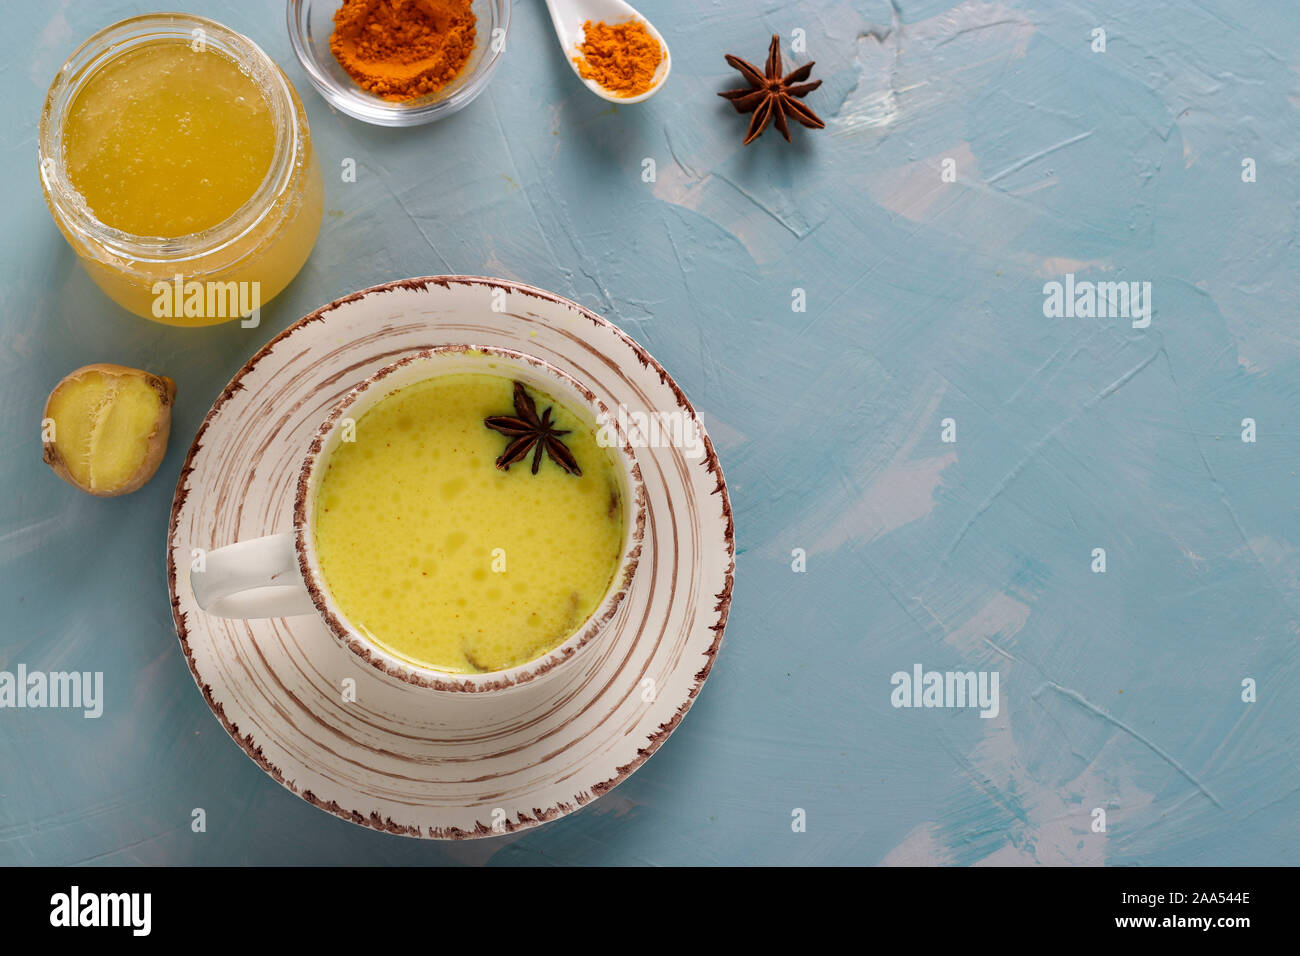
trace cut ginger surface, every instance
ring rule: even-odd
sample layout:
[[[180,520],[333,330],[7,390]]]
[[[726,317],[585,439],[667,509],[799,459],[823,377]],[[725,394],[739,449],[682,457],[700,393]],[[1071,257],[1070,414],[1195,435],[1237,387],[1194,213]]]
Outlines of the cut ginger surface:
[[[83,367],[66,376],[52,392],[46,404],[44,428],[44,459],[60,477],[84,491],[97,496],[116,496],[136,490],[153,476],[165,452],[170,426],[170,411],[177,390],[171,379],[116,365],[102,364]]]

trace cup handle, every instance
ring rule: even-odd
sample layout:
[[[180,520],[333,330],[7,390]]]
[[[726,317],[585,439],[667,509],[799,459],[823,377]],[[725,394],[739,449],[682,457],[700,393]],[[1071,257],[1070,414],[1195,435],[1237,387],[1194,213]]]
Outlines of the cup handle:
[[[254,619],[313,614],[317,612],[299,571],[294,534],[282,533],[235,543],[206,553],[201,571],[191,568],[190,581],[194,596],[201,609],[214,616],[233,619]]]

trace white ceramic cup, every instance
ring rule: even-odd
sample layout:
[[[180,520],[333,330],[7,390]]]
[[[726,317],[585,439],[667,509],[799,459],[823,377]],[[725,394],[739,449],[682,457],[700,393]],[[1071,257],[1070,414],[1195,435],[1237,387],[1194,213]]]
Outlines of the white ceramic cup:
[[[522,685],[550,673],[605,631],[630,587],[637,565],[646,524],[645,490],[632,448],[611,412],[584,385],[543,360],[514,350],[486,346],[461,345],[425,349],[386,367],[355,386],[333,409],[306,450],[298,475],[292,531],[235,543],[207,552],[202,571],[190,571],[191,586],[198,606],[213,616],[241,619],[318,615],[338,640],[370,665],[412,684],[444,691],[482,693]],[[608,430],[624,509],[624,543],[619,568],[598,608],[567,640],[543,656],[510,669],[478,674],[454,674],[420,666],[384,649],[348,622],[328,592],[315,550],[313,528],[316,494],[330,455],[343,438],[342,419],[358,420],[374,404],[400,388],[441,375],[483,372],[512,378],[555,397],[574,410],[587,409],[592,419]]]

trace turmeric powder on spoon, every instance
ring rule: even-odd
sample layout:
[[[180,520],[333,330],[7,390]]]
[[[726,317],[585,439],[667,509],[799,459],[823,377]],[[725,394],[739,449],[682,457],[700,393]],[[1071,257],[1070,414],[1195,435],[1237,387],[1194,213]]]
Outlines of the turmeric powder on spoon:
[[[663,51],[657,39],[649,33],[642,21],[634,20],[613,25],[589,20],[584,25],[584,40],[578,48],[581,56],[574,58],[580,77],[592,80],[611,93],[623,97],[637,96],[652,88],[655,74],[663,57]]]
[[[364,89],[389,101],[404,101],[439,91],[454,79],[467,64],[476,41],[476,17],[471,8],[471,0],[345,0],[334,15],[334,26],[329,48],[345,71]]]

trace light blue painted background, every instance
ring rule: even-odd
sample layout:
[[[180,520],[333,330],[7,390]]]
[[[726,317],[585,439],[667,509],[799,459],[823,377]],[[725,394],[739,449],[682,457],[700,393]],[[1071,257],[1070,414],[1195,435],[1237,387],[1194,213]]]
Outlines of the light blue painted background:
[[[414,131],[377,130],[330,112],[293,59],[278,3],[179,2],[249,34],[284,66],[304,97],[325,171],[327,215],[313,258],[256,329],[171,330],[125,315],[92,286],[50,221],[37,182],[35,133],[42,97],[59,64],[91,31],[147,7],[125,2],[6,5],[0,138],[4,223],[1,238],[0,668],[105,670],[108,711],[96,722],[67,712],[0,711],[0,863],[878,863],[1296,863],[1300,833],[1299,659],[1300,334],[1296,327],[1300,23],[1290,2],[989,3],[915,0],[782,4],[646,2],[675,54],[668,89],[646,105],[610,110],[571,77],[538,0],[518,2],[506,58],[489,91],[457,117]],[[623,786],[577,815],[521,836],[457,846],[424,844],[362,830],[315,810],[267,778],[222,731],[196,691],[173,634],[162,567],[168,505],[189,440],[219,389],[257,347],[305,312],[352,290],[396,277],[442,272],[504,275],[554,290],[601,312],[650,348],[701,409],[722,457],[738,525],[737,585],[725,645],[708,686],[674,738]],[[37,426],[45,393],[69,369],[98,360],[148,367],[180,383],[171,448],[155,480],[122,500],[91,500],[55,479],[40,461]],[[769,34],[802,28],[824,86],[807,99],[829,128],[740,147],[745,121],[713,94],[738,84],[722,53],[761,61]],[[912,666],[999,669],[1003,715],[891,709],[889,675]],[[1043,318],[1041,285],[1070,269],[1082,277],[1152,281],[1156,314],[1145,332],[1121,320]],[[359,161],[359,182],[344,186],[335,172],[344,156]],[[1089,573],[1091,548],[1108,549],[1109,573]],[[1109,833],[1088,832],[1095,806],[1108,807]],[[956,158],[959,183],[939,183],[941,158]],[[1241,418],[1258,420],[1259,443],[1240,442]],[[939,443],[943,417],[957,419],[957,444]],[[208,810],[208,833],[189,832],[194,806]],[[1258,161],[1258,183],[1240,182],[1243,156]],[[807,573],[791,573],[790,549],[807,549]],[[1258,681],[1259,702],[1240,701],[1242,678]],[[1109,33],[1104,55],[1088,49],[1094,26]],[[808,832],[791,833],[793,807],[807,810]],[[656,159],[657,183],[641,182],[642,158]],[[807,290],[807,312],[791,312],[793,288]]]

